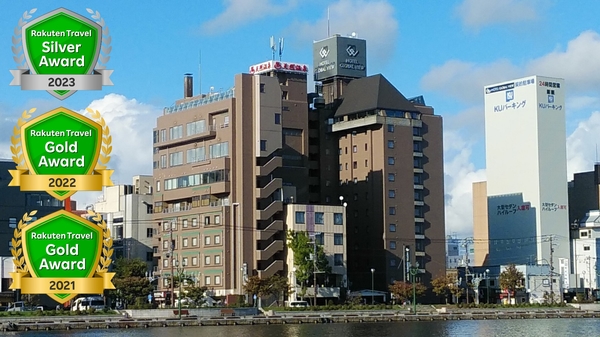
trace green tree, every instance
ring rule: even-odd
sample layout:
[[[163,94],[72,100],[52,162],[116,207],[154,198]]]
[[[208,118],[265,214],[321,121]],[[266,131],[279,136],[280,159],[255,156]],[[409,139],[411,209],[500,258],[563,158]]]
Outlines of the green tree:
[[[190,285],[185,288],[185,296],[193,300],[196,305],[199,305],[205,302],[205,293],[208,288],[206,286],[202,286]]]
[[[446,302],[447,302],[447,296],[450,291],[450,287],[454,282],[452,275],[441,275],[431,281],[431,283],[433,287],[433,292],[439,297],[443,297]]]
[[[307,282],[305,281],[312,279],[314,275],[314,264],[311,257],[314,253],[314,246],[307,232],[303,231],[294,231],[290,230],[287,235],[288,247],[293,251],[296,283],[301,285],[302,289],[305,289]],[[317,273],[331,273],[331,267],[329,266],[327,258],[323,248],[321,245],[317,245],[317,254],[316,265]]]
[[[244,286],[245,292],[251,295],[249,296],[256,295],[259,297],[266,297],[274,295],[277,297],[278,301],[288,292],[290,291],[290,286],[287,278],[276,274],[268,278],[263,279],[258,276],[250,276]]]
[[[408,299],[412,300],[413,292],[413,287],[412,283],[399,281],[395,281],[392,285],[389,285],[388,289],[395,299],[397,303],[402,302]],[[415,283],[415,294],[417,298],[423,295],[427,289],[424,285],[420,283]]]
[[[115,273],[114,282],[116,293],[113,292],[111,295],[120,299],[124,305],[135,304],[137,299],[140,298],[146,299],[147,295],[153,291],[153,287],[150,283],[146,276],[147,264],[140,259],[128,259],[120,258],[115,261],[114,269]]]
[[[502,289],[508,290],[509,300],[510,303],[510,296],[515,293],[517,289],[523,288],[523,280],[524,276],[522,272],[521,272],[516,268],[515,264],[511,264],[500,274],[499,278],[499,282]]]

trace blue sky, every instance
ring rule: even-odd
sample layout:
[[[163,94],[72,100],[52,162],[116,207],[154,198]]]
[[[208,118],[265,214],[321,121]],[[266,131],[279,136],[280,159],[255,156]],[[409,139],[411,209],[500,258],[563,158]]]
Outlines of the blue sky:
[[[600,3],[591,0],[572,2],[553,0],[456,0],[452,1],[336,0],[331,1],[303,0],[215,0],[182,2],[150,1],[141,2],[75,1],[48,1],[4,2],[0,18],[0,46],[1,82],[6,85],[0,92],[0,157],[9,157],[8,140],[16,119],[22,110],[36,107],[42,112],[61,105],[81,112],[88,106],[101,111],[111,127],[115,143],[112,165],[118,183],[128,183],[133,174],[151,174],[151,130],[160,111],[182,97],[182,75],[189,71],[196,76],[195,93],[199,90],[198,71],[200,50],[202,54],[202,91],[226,89],[232,85],[234,74],[247,71],[248,66],[270,59],[269,36],[285,37],[284,60],[312,65],[312,41],[325,38],[327,34],[326,17],[329,6],[331,32],[346,35],[355,32],[367,40],[368,74],[382,73],[406,96],[424,95],[426,102],[444,117],[445,147],[447,232],[468,235],[471,230],[471,182],[485,179],[485,159],[483,125],[483,85],[528,75],[564,77],[567,85],[567,145],[569,174],[592,169],[600,125],[600,32]],[[64,101],[59,101],[45,92],[25,91],[9,86],[11,76],[8,70],[15,67],[11,47],[11,38],[19,19],[26,10],[37,8],[36,17],[57,8],[63,7],[87,16],[86,7],[99,11],[110,30],[113,43],[108,69],[114,69],[112,86],[99,91],[80,91]],[[85,204],[96,198],[90,193],[78,193],[75,198]]]

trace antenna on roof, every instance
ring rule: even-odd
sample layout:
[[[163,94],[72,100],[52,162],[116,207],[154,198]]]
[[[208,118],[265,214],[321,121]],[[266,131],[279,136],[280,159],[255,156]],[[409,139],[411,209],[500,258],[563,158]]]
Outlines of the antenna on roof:
[[[279,59],[281,62],[283,50],[284,48],[284,38],[279,38]]]
[[[276,59],[275,58],[275,54],[276,48],[274,38],[274,36],[271,36],[270,39],[270,47],[272,51],[272,60]]]
[[[327,12],[327,37],[331,36],[330,35],[330,12],[329,7],[328,5]]]

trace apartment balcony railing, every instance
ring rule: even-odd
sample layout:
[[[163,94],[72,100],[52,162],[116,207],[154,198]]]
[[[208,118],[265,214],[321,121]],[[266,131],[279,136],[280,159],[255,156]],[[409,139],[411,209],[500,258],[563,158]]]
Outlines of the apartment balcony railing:
[[[270,238],[275,234],[278,232],[283,230],[284,225],[282,220],[275,220],[264,229],[258,231],[258,235],[259,235],[258,239],[261,240],[266,240]]]
[[[260,278],[266,278],[272,276],[276,273],[283,270],[284,265],[283,260],[274,260],[268,267],[263,270],[258,270],[258,274]]]

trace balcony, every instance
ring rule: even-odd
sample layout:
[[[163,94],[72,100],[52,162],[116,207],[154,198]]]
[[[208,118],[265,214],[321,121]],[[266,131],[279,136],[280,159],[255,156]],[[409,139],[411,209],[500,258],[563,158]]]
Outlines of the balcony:
[[[284,224],[282,220],[275,220],[264,229],[262,230],[258,230],[258,239],[261,240],[266,240],[270,238],[275,234],[280,231],[284,230]]]
[[[416,251],[415,254],[415,256],[425,256],[425,252],[420,251]]]
[[[415,217],[414,220],[415,223],[421,223],[425,222],[424,218],[422,217]]]
[[[415,206],[424,206],[424,201],[421,201],[415,200],[414,203]]]
[[[281,189],[283,185],[282,184],[282,178],[274,178],[274,179],[270,181],[267,185],[262,188],[256,188],[256,194],[260,199],[268,197],[274,193],[277,189]]]
[[[423,157],[423,153],[421,152],[413,152],[413,157]]]
[[[425,239],[425,235],[423,234],[415,234],[415,239],[425,240],[423,239]]]
[[[423,190],[424,188],[425,187],[421,184],[414,184],[414,186],[413,186],[415,190]]]
[[[267,260],[272,257],[272,256],[278,252],[283,250],[284,245],[282,240],[275,240],[268,246],[265,249],[261,250],[257,250],[255,253],[255,259],[258,260]]]
[[[267,176],[277,168],[282,166],[282,157],[274,156],[276,157],[271,158],[265,165],[261,166],[258,167],[258,175],[261,176]]]
[[[256,218],[259,220],[265,220],[271,218],[274,214],[283,210],[283,202],[281,201],[274,201],[267,207],[263,210],[256,210]]]
[[[413,173],[422,173],[425,171],[421,168],[413,168]]]
[[[185,136],[180,138],[157,143],[154,144],[154,147],[158,147],[159,149],[163,149],[187,143],[194,142],[201,140],[205,138],[216,137],[216,131],[218,127],[214,125],[207,125],[204,132],[199,133],[188,136]]]
[[[274,260],[268,267],[263,270],[258,270],[258,276],[261,278],[267,278],[284,269],[284,265],[283,260]]]
[[[423,137],[421,136],[417,136],[413,135],[413,141],[422,141],[423,139]]]

